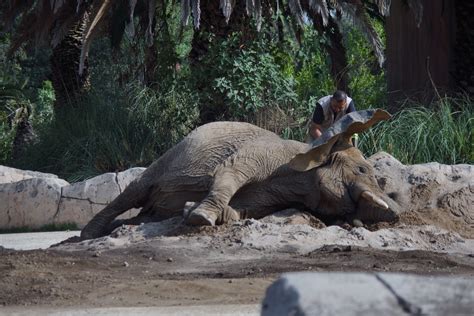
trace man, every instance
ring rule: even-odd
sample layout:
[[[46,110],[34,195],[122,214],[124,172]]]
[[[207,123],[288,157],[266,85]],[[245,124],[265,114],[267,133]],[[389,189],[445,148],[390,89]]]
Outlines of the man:
[[[323,131],[327,129],[338,120],[348,113],[355,112],[355,107],[354,102],[344,91],[338,90],[332,96],[330,95],[323,97],[319,99],[314,110],[312,120],[310,121],[309,128],[308,143],[320,137]]]

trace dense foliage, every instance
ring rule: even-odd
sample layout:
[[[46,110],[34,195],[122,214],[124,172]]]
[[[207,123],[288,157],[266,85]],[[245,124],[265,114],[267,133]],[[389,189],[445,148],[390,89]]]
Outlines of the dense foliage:
[[[78,100],[76,107],[53,111],[55,96],[49,77],[47,61],[51,53],[47,50],[19,50],[12,60],[4,58],[10,38],[3,34],[0,41],[0,163],[22,168],[54,173],[70,181],[76,181],[109,171],[120,171],[133,166],[146,166],[209,116],[217,120],[233,120],[248,121],[276,132],[287,138],[303,140],[306,133],[306,125],[318,98],[333,92],[335,87],[330,70],[330,59],[324,47],[326,38],[309,26],[298,36],[286,36],[282,39],[271,26],[263,25],[257,37],[242,44],[240,32],[224,38],[207,33],[210,45],[198,64],[192,64],[188,57],[192,44],[192,27],[182,27],[179,22],[180,15],[176,7],[168,5],[157,28],[152,46],[144,45],[144,39],[125,32],[120,51],[113,50],[106,39],[93,41],[90,52],[91,91]],[[474,163],[472,101],[467,97],[438,99],[438,105],[430,110],[411,104],[395,115],[392,121],[380,124],[362,137],[360,147],[368,155],[380,150],[387,151],[405,163],[436,161],[443,163]],[[386,88],[384,71],[378,67],[377,59],[362,33],[347,22],[344,26],[344,41],[347,48],[349,87],[358,109],[386,106]],[[25,145],[17,141],[19,132],[15,118],[18,113],[26,113],[34,131],[34,140]],[[375,29],[383,39],[382,24],[375,23]]]

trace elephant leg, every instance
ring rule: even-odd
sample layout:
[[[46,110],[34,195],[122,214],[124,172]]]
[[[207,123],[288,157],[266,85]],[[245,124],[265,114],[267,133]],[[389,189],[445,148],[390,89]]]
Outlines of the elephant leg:
[[[241,187],[247,183],[248,179],[242,172],[237,172],[238,168],[234,165],[231,167],[226,167],[222,168],[216,172],[213,184],[208,194],[197,207],[192,210],[190,210],[189,215],[186,219],[186,224],[199,226],[208,225],[213,226],[217,223],[220,224],[225,221],[224,216],[228,216],[224,214],[229,202],[233,196]]]
[[[93,217],[85,227],[81,231],[81,240],[97,238],[106,235],[107,226],[118,216],[130,209],[142,207],[148,196],[152,188],[146,182],[137,180],[130,183],[129,186],[108,205]]]

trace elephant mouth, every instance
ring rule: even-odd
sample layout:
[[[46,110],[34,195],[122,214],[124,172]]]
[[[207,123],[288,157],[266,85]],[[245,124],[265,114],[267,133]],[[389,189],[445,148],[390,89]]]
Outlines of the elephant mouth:
[[[366,223],[389,222],[396,222],[399,218],[398,214],[399,210],[398,204],[387,196],[383,196],[381,197],[369,190],[363,190],[359,195],[355,204],[356,208],[355,212],[347,215],[346,217],[350,222]]]

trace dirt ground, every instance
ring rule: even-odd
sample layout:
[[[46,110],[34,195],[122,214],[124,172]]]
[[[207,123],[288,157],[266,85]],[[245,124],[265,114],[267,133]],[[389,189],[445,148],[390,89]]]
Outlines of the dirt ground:
[[[402,252],[350,246],[327,246],[303,255],[290,253],[273,255],[267,252],[258,259],[247,259],[243,255],[240,260],[216,260],[214,256],[197,270],[193,270],[193,260],[185,252],[167,251],[148,243],[142,243],[132,247],[99,251],[95,250],[77,251],[45,250],[23,251],[0,249],[0,304],[4,306],[94,307],[159,306],[222,304],[258,304],[264,296],[265,290],[281,273],[291,271],[355,271],[404,272],[427,275],[465,275],[474,278],[474,254],[446,254],[427,251],[406,251]],[[230,249],[235,245],[230,245],[220,252],[238,252]]]
[[[398,223],[361,227],[327,226],[310,215],[290,210],[259,220],[246,220],[216,227],[193,228],[183,225],[181,218],[175,218],[157,223],[120,227],[112,235],[94,240],[64,245],[46,250],[17,251],[0,248],[0,306],[12,307],[25,306],[74,307],[126,307],[241,304],[259,304],[264,297],[266,288],[284,272],[305,271],[333,271],[402,272],[426,275],[461,275],[474,278],[474,243],[471,222],[456,218],[446,212],[406,213]]]

